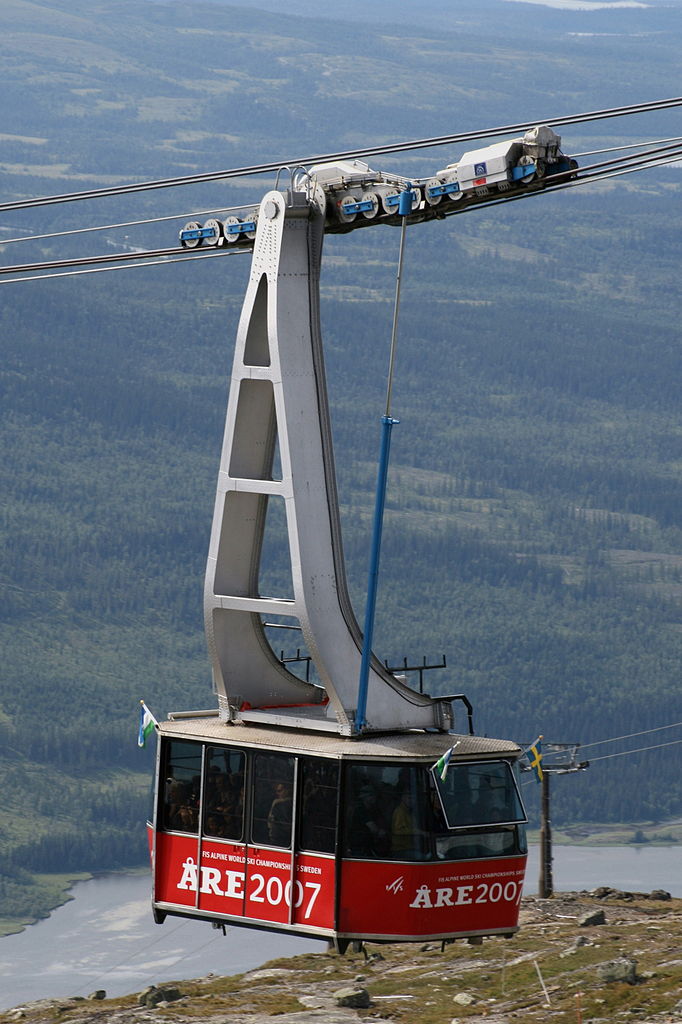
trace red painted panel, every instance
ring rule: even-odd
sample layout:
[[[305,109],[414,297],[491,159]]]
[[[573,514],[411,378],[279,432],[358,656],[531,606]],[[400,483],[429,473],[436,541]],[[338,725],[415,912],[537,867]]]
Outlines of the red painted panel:
[[[295,922],[302,925],[334,929],[335,880],[335,862],[333,858],[326,858],[310,854],[299,854],[297,858],[296,875]]]
[[[156,841],[155,900],[161,902],[166,902],[186,907],[194,907],[196,901],[198,840],[194,835],[170,835],[158,831]]]
[[[219,843],[204,839],[202,845],[200,872],[200,888],[199,909],[215,914],[228,914],[234,916],[243,916],[245,893],[245,847],[241,844],[223,842]]]
[[[333,929],[335,865],[334,859],[304,853],[297,857],[295,878],[292,887],[291,872],[291,855],[288,851],[251,848],[242,845],[203,839],[201,861],[197,863],[197,837],[157,833],[156,901],[186,907],[194,907],[197,883],[200,889],[199,910],[217,915],[243,916],[250,919],[283,924],[289,924],[289,908],[293,895],[294,909],[293,924],[309,930],[312,926]]]
[[[246,890],[247,894],[245,916],[254,919],[288,924],[290,917],[289,910],[292,900],[294,905],[293,924],[309,927],[333,928],[335,865],[333,859],[320,857],[313,854],[301,854],[297,856],[295,875],[292,886],[291,869],[291,854],[287,851],[267,849],[249,848],[246,872]]]
[[[248,862],[246,866],[246,888],[247,892],[245,916],[261,920],[288,924],[289,910],[285,897],[285,890],[290,879],[291,867],[291,854],[287,851],[263,850],[250,846]]]
[[[456,862],[399,863],[344,861],[342,869],[339,932],[352,934],[414,937],[511,929],[517,926],[526,858],[522,857]]]

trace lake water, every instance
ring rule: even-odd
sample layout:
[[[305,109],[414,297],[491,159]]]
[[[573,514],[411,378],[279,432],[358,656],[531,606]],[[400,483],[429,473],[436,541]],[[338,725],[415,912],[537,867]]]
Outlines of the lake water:
[[[225,936],[205,923],[169,918],[163,926],[154,925],[150,910],[150,878],[145,874],[113,875],[78,884],[72,890],[73,899],[49,917],[19,934],[0,938],[0,1011],[38,998],[86,995],[101,987],[110,996],[123,995],[165,981],[204,976],[208,973],[235,974],[251,969],[273,958],[326,949],[325,942],[230,927]],[[682,847],[554,847],[554,886],[557,891],[591,889],[603,884],[634,891],[666,890],[682,898]],[[525,892],[537,892],[539,849],[534,845],[530,851]]]

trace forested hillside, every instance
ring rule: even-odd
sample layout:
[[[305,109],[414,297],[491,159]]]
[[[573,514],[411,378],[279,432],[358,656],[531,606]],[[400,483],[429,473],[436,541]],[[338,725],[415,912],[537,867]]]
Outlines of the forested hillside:
[[[670,168],[468,214],[408,230],[394,410],[401,422],[394,432],[375,648],[390,663],[447,657],[448,668],[426,678],[430,689],[470,695],[481,734],[588,743],[679,721],[682,641],[682,446],[679,266],[682,170]],[[156,713],[213,705],[201,615],[201,594],[233,340],[249,264],[245,257],[7,285],[0,291],[2,560],[0,564],[1,915],[27,915],[41,905],[34,873],[98,869],[142,863],[152,759],[136,747],[137,703],[142,696]],[[0,56],[5,94],[0,155],[4,199],[13,199],[227,167],[505,123],[672,95],[679,77],[678,8],[561,13],[504,2],[462,9],[456,24],[374,23],[350,2],[346,20],[278,15],[225,3],[10,1],[0,11]],[[380,227],[325,241],[322,311],[348,571],[358,616],[362,609],[398,244],[398,232]],[[190,213],[259,198],[274,183],[270,177],[0,214],[0,239],[176,214],[177,220],[105,232],[2,245],[4,264],[132,247],[170,247]],[[682,813],[681,758],[675,748],[601,762],[562,785],[556,820],[657,820]],[[672,113],[563,130],[568,153],[680,134],[681,114]],[[441,168],[461,153],[433,150],[372,163],[414,175]]]

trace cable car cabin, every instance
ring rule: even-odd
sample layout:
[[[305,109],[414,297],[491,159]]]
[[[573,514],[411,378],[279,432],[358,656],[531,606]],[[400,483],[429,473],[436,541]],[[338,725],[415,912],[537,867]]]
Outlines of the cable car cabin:
[[[461,735],[443,782],[431,769],[454,737],[418,731],[354,739],[332,735],[245,725],[230,726],[216,718],[183,718],[160,724],[155,820],[149,828],[153,873],[153,909],[159,924],[169,914],[329,938],[343,952],[350,940],[415,941],[501,934],[509,936],[516,931],[526,862],[525,817],[513,766],[521,750],[511,742]]]

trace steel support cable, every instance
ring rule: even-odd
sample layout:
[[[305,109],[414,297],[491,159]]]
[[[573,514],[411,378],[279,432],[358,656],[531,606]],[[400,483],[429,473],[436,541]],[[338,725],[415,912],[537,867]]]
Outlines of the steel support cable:
[[[125,959],[109,966],[106,971],[94,977],[87,982],[87,987],[92,988],[99,982],[110,975],[113,971],[125,966],[131,966],[134,959],[139,955],[145,953],[151,948],[166,940],[182,928],[184,928],[191,923],[187,920],[181,922],[171,929],[150,942],[145,942],[145,944],[127,955]]]
[[[21,236],[5,239],[0,239],[0,246],[20,242],[44,240],[75,235],[178,220],[208,215],[217,216],[217,210],[223,213],[243,212],[251,209],[257,204],[253,203],[246,203],[236,206],[228,206],[199,211],[107,224],[32,235]],[[570,154],[576,158],[591,155],[641,148],[642,143],[619,147],[613,147],[588,153]],[[670,139],[656,140],[655,144],[664,143],[682,143],[682,136]],[[660,151],[656,150],[646,150],[634,155],[644,158]],[[600,166],[595,164],[581,169],[583,172],[592,168]],[[674,147],[660,147],[661,152]],[[615,158],[616,162],[620,160],[625,158]],[[415,177],[414,181],[422,181]],[[571,174],[575,172],[565,172]]]
[[[596,741],[586,744],[580,744],[581,751],[590,747],[597,745],[602,745],[653,733],[659,731],[682,726],[682,721],[666,725],[619,736],[600,741]]]
[[[599,110],[553,118],[538,118],[528,121],[471,132],[440,136],[311,156],[198,174],[175,177],[34,198],[0,203],[0,212],[141,192],[278,171],[283,167],[298,167],[359,157],[411,151],[508,134],[527,130],[539,124],[550,124],[557,126],[577,124],[635,114],[652,112],[682,106],[682,96],[668,99]]]
[[[176,959],[169,965],[164,965],[164,971],[167,976],[170,971],[183,961],[202,952],[215,942],[222,938],[222,934],[213,936],[202,945],[183,954]],[[143,978],[141,983],[144,987],[145,982],[149,982],[153,978],[158,978],[158,970],[149,974]]]
[[[638,748],[590,758],[590,764],[601,760],[633,754],[646,751],[659,749],[665,747],[682,743],[682,738],[679,739],[645,747]]]
[[[133,269],[137,267],[154,266],[224,255],[248,254],[252,251],[250,247],[224,249],[202,250],[190,255],[179,256],[187,250],[178,249],[142,252],[144,253],[94,257],[75,260],[54,261],[43,264],[11,265],[0,269],[0,277],[6,274],[28,272],[31,276],[1,279],[0,285],[29,280],[43,280],[54,277],[76,276],[114,270]],[[541,189],[481,201],[476,204],[444,211],[443,217],[453,216],[507,203],[604,180],[635,172],[639,170],[659,167],[671,162],[670,158],[618,170],[603,171],[575,180],[548,185]],[[29,272],[44,269],[57,270],[64,266],[82,266],[91,263],[109,263],[128,260],[158,257],[154,262],[113,266],[98,266],[91,269],[72,270],[61,273],[38,274]]]
[[[571,156],[576,159],[584,157],[598,155],[606,153],[637,149],[643,146],[658,146],[667,143],[682,142],[682,136],[675,137],[657,140],[652,140],[646,143],[642,142],[609,147],[601,149],[576,153],[571,153]]]
[[[189,218],[193,219],[202,216],[217,216],[217,210],[222,214],[229,213],[246,212],[258,204],[252,203],[247,203],[237,206],[229,206],[214,208],[207,210],[161,216],[137,220],[78,228],[39,234],[19,236],[12,238],[0,239],[0,247],[14,243],[21,242],[43,240],[73,235],[145,225]]]
[[[652,149],[646,149],[634,154],[623,157],[618,157],[588,165],[578,169],[581,172],[588,172],[622,165],[627,167],[635,166],[652,159],[665,156],[672,157],[679,156],[682,152],[682,140],[677,140],[674,145],[658,146]],[[553,179],[567,178],[576,174],[577,170],[569,170],[552,176]]]
[[[590,765],[598,761],[659,749],[682,743],[682,739],[680,739],[658,744],[633,749],[595,757],[590,757],[589,762]],[[521,789],[526,786],[537,780],[531,778],[520,782]],[[559,771],[558,774],[566,774],[566,771]]]
[[[550,181],[543,181],[542,188],[491,198],[463,208],[444,211],[445,216],[468,212],[482,207],[493,206],[588,183],[617,175],[664,165],[682,158],[682,146],[666,146],[625,158],[618,158],[593,164],[580,169],[580,175],[575,169],[553,175]],[[151,250],[135,253],[116,254],[48,261],[37,263],[0,267],[0,275],[15,273],[26,273],[89,265],[125,262],[153,258],[159,261],[187,251],[175,249]],[[210,255],[225,255],[231,253],[251,251],[249,246],[241,249],[217,250]],[[201,253],[209,256],[205,249]],[[190,255],[187,259],[197,258]]]
[[[166,258],[177,257],[181,253],[186,255],[186,249],[172,248],[174,249],[151,250],[135,253],[116,254],[48,261],[37,263],[0,267],[0,275],[74,267],[86,265],[97,265],[111,263],[122,263],[145,259],[155,258],[160,261]],[[215,250],[209,253],[205,248],[198,255],[226,255],[237,252],[247,252],[251,249],[237,249],[232,248]],[[197,258],[194,256],[185,256],[189,259]]]
[[[187,262],[222,256],[250,255],[252,250],[244,248],[226,250],[207,250],[191,255],[180,255],[162,258],[148,262],[128,263],[119,264],[112,266],[98,266],[90,268],[74,270],[74,269],[61,272],[56,269],[52,272],[0,279],[0,286],[5,285],[57,278],[72,277],[124,270],[136,270],[151,267],[164,267],[174,263]]]

